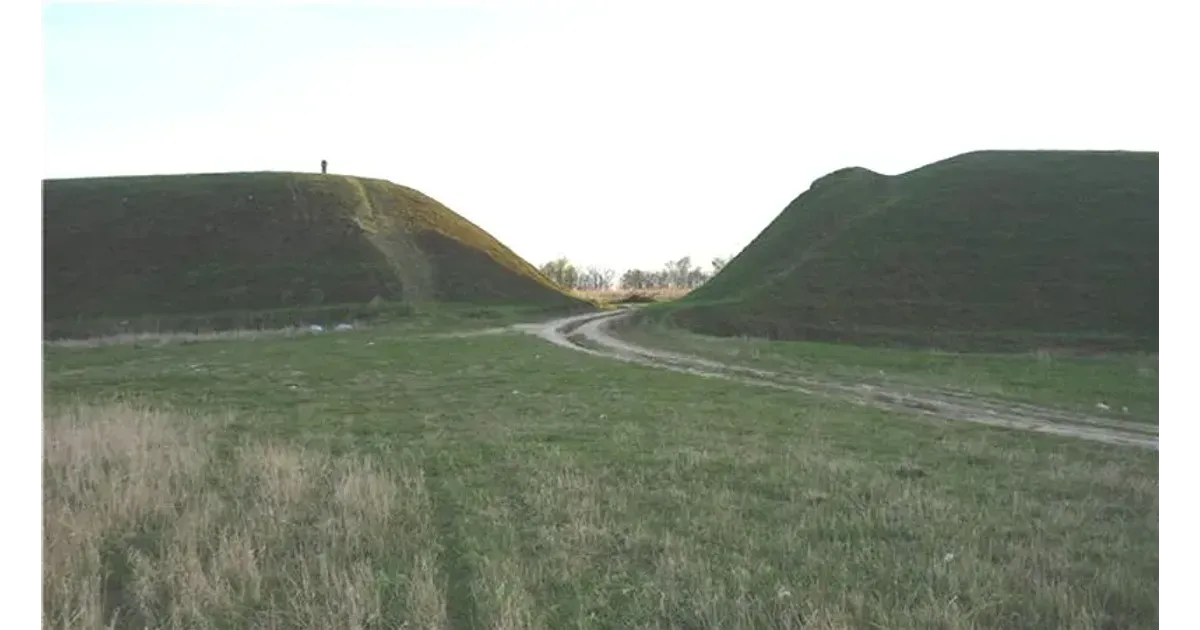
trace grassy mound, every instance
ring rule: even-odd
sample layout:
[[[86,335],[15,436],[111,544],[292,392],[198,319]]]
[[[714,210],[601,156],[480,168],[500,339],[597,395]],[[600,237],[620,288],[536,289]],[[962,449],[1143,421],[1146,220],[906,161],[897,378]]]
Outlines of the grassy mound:
[[[674,321],[698,332],[723,336],[748,335],[772,338],[901,343],[971,349],[1008,349],[1052,346],[1157,349],[1158,330],[1158,153],[1046,151],[1014,152],[972,152],[892,177],[857,168],[844,169],[817,180],[711,281],[665,311]]]
[[[477,305],[523,305],[570,309],[587,304],[562,292],[535,268],[484,231],[423,193],[384,181],[352,177],[270,172],[55,180],[44,181],[44,318],[49,333],[69,327],[66,322],[139,316],[292,311],[350,305],[458,303]]]

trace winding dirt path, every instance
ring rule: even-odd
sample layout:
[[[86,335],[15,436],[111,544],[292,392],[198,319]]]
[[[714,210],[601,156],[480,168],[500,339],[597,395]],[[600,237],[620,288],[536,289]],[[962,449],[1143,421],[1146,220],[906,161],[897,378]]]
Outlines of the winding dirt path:
[[[771,371],[714,361],[691,355],[643,347],[617,338],[610,333],[611,324],[631,314],[629,310],[572,316],[537,324],[517,324],[512,329],[537,336],[558,346],[593,355],[699,376],[830,397],[861,405],[987,425],[1045,433],[1113,444],[1158,449],[1158,426],[1130,422],[978,396],[947,389],[884,386],[834,381],[811,376]]]

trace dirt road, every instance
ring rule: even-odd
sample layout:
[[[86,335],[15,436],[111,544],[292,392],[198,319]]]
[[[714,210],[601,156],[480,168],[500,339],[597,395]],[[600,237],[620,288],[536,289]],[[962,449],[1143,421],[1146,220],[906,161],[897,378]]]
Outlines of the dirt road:
[[[535,335],[558,346],[598,356],[704,377],[725,379],[750,385],[775,388],[831,397],[857,404],[942,418],[1071,437],[1107,443],[1158,449],[1158,427],[983,397],[947,389],[871,385],[836,381],[814,376],[770,371],[708,360],[700,357],[638,346],[615,337],[610,330],[612,324],[631,313],[623,310],[572,316],[538,324],[517,324],[513,329]]]

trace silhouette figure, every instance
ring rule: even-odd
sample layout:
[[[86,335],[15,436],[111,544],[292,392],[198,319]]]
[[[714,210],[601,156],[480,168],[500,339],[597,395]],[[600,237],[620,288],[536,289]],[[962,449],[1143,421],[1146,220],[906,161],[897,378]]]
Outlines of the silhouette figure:
[[[321,164],[321,170],[322,174],[326,174],[327,170],[327,161],[322,159]]]

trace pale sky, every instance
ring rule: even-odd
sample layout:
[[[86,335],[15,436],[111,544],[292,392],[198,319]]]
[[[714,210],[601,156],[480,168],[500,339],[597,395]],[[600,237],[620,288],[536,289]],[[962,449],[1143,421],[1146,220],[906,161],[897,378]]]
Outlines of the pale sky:
[[[745,0],[698,8],[691,3],[437,3],[397,3],[396,8],[281,5],[251,9],[215,6],[57,5],[45,9],[46,177],[237,171],[315,171],[326,158],[332,172],[381,178],[419,189],[478,224],[536,265],[563,254],[582,265],[656,268],[685,254],[701,263],[738,252],[816,178],[844,166],[861,166],[892,175],[963,152],[982,149],[1157,149],[1158,39],[1150,14],[1128,2],[1121,12],[1092,3],[998,3],[990,11],[962,1],[923,11],[918,3],[774,3],[761,10]]]

